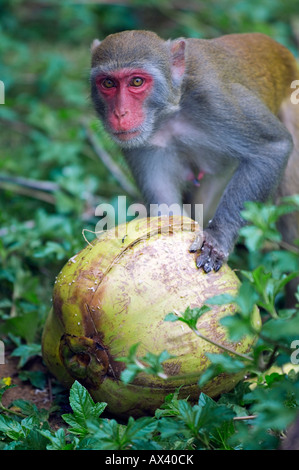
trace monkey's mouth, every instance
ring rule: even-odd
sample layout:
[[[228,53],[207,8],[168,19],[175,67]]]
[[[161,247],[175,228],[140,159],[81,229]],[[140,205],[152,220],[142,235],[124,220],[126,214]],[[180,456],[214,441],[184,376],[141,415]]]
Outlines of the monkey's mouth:
[[[113,133],[116,138],[123,141],[126,141],[138,136],[139,135],[141,131],[137,129],[133,130],[123,131],[117,131]]]

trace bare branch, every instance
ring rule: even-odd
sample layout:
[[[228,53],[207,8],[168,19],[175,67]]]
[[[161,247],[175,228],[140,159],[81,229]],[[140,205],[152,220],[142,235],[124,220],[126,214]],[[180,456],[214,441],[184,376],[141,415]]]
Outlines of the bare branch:
[[[9,183],[11,183],[20,186],[29,188],[35,190],[49,192],[54,192],[60,189],[58,184],[53,182],[47,181],[43,181],[35,180],[21,177],[5,176],[1,176],[0,174],[0,182]]]
[[[130,181],[125,174],[112,158],[100,145],[98,141],[93,133],[83,121],[82,124],[86,132],[87,138],[91,145],[92,145],[93,149],[98,157],[119,183],[124,191],[130,196],[135,199],[139,197],[138,193],[134,185]]]

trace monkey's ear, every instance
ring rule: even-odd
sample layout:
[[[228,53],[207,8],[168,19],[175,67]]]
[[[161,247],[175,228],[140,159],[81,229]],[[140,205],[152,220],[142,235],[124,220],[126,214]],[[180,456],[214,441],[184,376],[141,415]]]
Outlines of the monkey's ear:
[[[184,39],[176,39],[178,40],[169,41],[169,45],[171,54],[171,66],[172,76],[175,82],[179,82],[181,81],[185,71],[185,51],[186,43]]]
[[[91,52],[95,52],[94,51],[101,43],[101,41],[97,39],[94,39],[91,45]]]

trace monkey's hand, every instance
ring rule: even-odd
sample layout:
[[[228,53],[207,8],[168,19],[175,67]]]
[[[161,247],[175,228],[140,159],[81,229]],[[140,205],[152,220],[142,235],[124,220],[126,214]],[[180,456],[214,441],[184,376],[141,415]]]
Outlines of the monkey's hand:
[[[207,273],[213,270],[216,272],[220,269],[223,263],[228,257],[228,253],[225,253],[221,248],[219,243],[208,229],[202,233],[204,234],[198,234],[196,237],[189,250],[192,254],[200,250],[200,253],[196,260],[196,264],[198,268],[201,268]]]

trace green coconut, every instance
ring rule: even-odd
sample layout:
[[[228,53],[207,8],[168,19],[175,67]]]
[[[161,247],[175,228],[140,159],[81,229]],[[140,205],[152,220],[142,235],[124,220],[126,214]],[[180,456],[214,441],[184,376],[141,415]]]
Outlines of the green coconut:
[[[174,217],[170,225],[168,218],[139,219],[105,232],[68,261],[56,279],[53,295],[53,306],[46,321],[42,341],[43,358],[48,368],[64,386],[70,387],[76,379],[86,387],[95,401],[102,401],[108,404],[107,409],[116,416],[140,416],[153,413],[163,402],[166,396],[180,386],[180,398],[189,396],[191,400],[197,400],[201,391],[212,397],[231,390],[243,375],[221,374],[212,380],[200,391],[197,380],[210,364],[206,354],[221,352],[220,348],[196,336],[187,325],[181,322],[168,323],[163,320],[171,311],[184,312],[187,307],[201,307],[209,297],[225,293],[236,295],[240,284],[236,275],[226,264],[217,272],[206,273],[196,268],[194,255],[188,252],[198,227],[190,219]],[[217,343],[243,354],[249,352],[255,340],[253,336],[246,336],[236,343],[229,341],[225,328],[219,323],[220,319],[235,312],[235,304],[213,307],[199,318],[197,328],[202,334]],[[164,371],[172,380],[141,373],[128,386],[119,379],[126,365],[117,359],[127,356],[130,348],[139,342],[138,356],[142,357],[148,352],[159,354],[166,349],[173,357],[163,363]],[[254,328],[259,329],[260,317],[256,307],[252,320]]]

